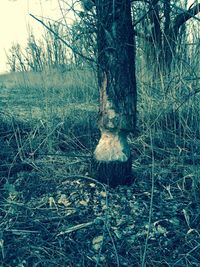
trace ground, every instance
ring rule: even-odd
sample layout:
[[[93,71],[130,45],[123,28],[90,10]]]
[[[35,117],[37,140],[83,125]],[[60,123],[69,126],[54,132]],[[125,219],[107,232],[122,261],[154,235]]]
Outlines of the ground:
[[[91,172],[91,162],[92,152],[98,139],[98,132],[95,125],[96,117],[96,109],[92,107],[86,121],[83,112],[84,107],[80,104],[70,113],[72,117],[65,121],[55,116],[52,132],[46,131],[49,126],[48,122],[41,118],[39,123],[34,120],[28,121],[22,116],[14,116],[7,112],[6,100],[0,115],[0,224],[0,267],[22,267],[86,266],[145,266],[152,267],[173,266],[177,267],[194,266],[200,266],[200,172],[199,168],[200,158],[200,143],[198,138],[187,138],[168,130],[162,131],[156,130],[153,134],[153,138],[144,131],[138,131],[136,137],[129,137],[133,156],[133,177],[131,185],[111,188],[96,181]],[[20,109],[12,107],[16,111]]]

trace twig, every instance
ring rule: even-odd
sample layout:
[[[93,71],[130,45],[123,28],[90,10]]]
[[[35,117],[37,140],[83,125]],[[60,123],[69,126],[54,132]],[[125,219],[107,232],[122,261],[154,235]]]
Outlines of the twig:
[[[194,251],[198,248],[200,247],[200,244],[197,245],[192,249],[188,252],[176,262],[172,265],[175,266],[181,261],[183,261],[181,260],[188,256]],[[179,266],[180,266],[180,265],[179,264]]]
[[[106,227],[107,230],[112,243],[116,258],[117,263],[117,267],[119,267],[120,266],[119,261],[119,259],[116,246],[113,238],[109,228],[107,224]]]
[[[4,231],[11,232],[16,235],[25,234],[29,234],[38,233],[41,231],[30,230],[16,229],[9,229]]]
[[[96,219],[91,222],[84,223],[74,226],[73,226],[69,228],[64,231],[62,231],[58,234],[56,235],[59,236],[71,233],[72,232],[82,229],[97,223],[97,219]]]
[[[145,267],[146,265],[146,261],[147,247],[150,233],[151,225],[153,210],[153,205],[154,189],[154,167],[155,163],[153,147],[152,136],[151,128],[150,130],[150,137],[151,143],[152,159],[152,165],[151,174],[152,178],[151,193],[150,206],[149,210],[149,214],[148,229],[145,242],[145,246],[143,254],[141,267]]]
[[[200,93],[200,89],[199,89],[197,90],[196,90],[188,95],[186,99],[181,102],[179,106],[175,109],[175,112],[177,112],[189,99],[199,93]]]
[[[74,49],[73,46],[72,46],[67,42],[58,34],[50,27],[46,25],[43,21],[32,14],[29,14],[30,16],[41,24],[49,31],[57,38],[61,41],[76,54],[89,61],[93,63],[96,63],[94,59],[93,61],[93,59],[83,55],[83,54]]]

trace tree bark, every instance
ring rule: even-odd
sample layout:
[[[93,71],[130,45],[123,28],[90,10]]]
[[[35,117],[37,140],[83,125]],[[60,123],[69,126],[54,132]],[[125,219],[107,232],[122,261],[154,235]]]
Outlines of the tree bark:
[[[171,52],[171,47],[170,47],[168,35],[169,35],[169,30],[171,26],[171,8],[170,3],[171,5],[171,0],[165,0],[164,3],[164,18],[165,18],[164,22],[164,26],[163,43],[162,56],[161,63],[163,72],[165,69],[169,69],[170,65],[171,65],[172,57],[173,56]]]
[[[98,57],[98,79],[100,91],[100,104],[98,125],[101,133],[101,137],[97,146],[94,152],[94,166],[96,176],[98,180],[113,186],[127,183],[131,175],[131,154],[127,139],[128,134],[134,131],[136,122],[136,89],[135,66],[135,47],[134,36],[131,13],[131,7],[130,0],[119,0],[115,1],[111,0],[96,0],[97,20],[97,35]]]
[[[150,66],[151,70],[153,67],[156,77],[160,72],[160,63],[162,56],[162,39],[161,22],[159,1],[157,1],[153,0],[155,1],[150,1],[149,10],[151,10],[148,15],[148,17],[150,24],[150,40],[149,44],[146,49],[147,57],[152,62],[154,62],[154,64]]]

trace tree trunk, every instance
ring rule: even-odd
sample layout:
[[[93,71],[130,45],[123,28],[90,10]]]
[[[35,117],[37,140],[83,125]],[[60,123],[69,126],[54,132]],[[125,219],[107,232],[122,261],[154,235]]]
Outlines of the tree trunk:
[[[164,3],[164,26],[163,43],[163,50],[161,62],[162,66],[162,70],[165,74],[166,70],[169,70],[170,68],[173,56],[173,49],[171,46],[169,38],[169,33],[171,25],[171,8],[170,3],[171,5],[171,0],[165,0]]]
[[[150,22],[151,34],[150,32],[151,44],[150,53],[153,55],[150,55],[154,58],[154,62],[158,63],[154,65],[158,65],[159,63],[160,58],[162,49],[162,39],[161,24],[161,20],[159,12],[160,8],[158,3],[156,2],[158,1],[154,1],[150,7],[150,9],[152,9],[150,13],[149,11],[148,17]],[[155,48],[156,46],[156,50]]]
[[[98,79],[100,91],[100,105],[98,125],[101,133],[101,137],[97,146],[94,152],[94,168],[97,179],[112,186],[116,186],[120,184],[126,184],[131,176],[131,154],[127,139],[128,134],[134,131],[136,120],[136,89],[135,66],[135,46],[132,22],[130,0],[117,1],[109,0],[96,0],[97,18],[97,34],[98,56]]]

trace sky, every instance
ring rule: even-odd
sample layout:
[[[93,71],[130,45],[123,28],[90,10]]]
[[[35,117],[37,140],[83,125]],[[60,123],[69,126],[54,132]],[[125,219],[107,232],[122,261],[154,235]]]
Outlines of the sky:
[[[11,47],[13,43],[19,43],[22,47],[25,46],[28,36],[29,26],[33,29],[34,35],[39,38],[42,34],[43,30],[43,26],[41,25],[28,15],[31,13],[34,15],[51,18],[56,20],[62,17],[58,4],[59,0],[0,0],[0,73],[8,71],[8,67],[5,62],[7,61],[5,51],[9,52],[8,51]],[[72,16],[68,13],[68,23],[72,22]],[[60,4],[67,3],[71,0],[60,1]],[[189,0],[189,4],[193,3],[198,0]]]
[[[8,72],[8,67],[5,62],[7,61],[5,51],[9,50],[13,43],[18,43],[25,47],[26,41],[27,43],[28,32],[31,26],[36,37],[40,37],[43,32],[43,26],[29,16],[29,12],[30,13],[37,16],[47,17],[53,19],[58,19],[62,17],[62,14],[59,8],[58,1],[60,0],[0,0],[0,73]],[[59,2],[62,4],[62,1]]]

